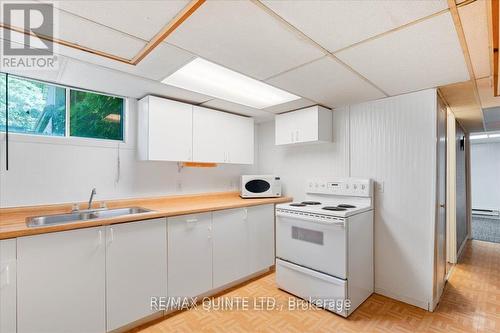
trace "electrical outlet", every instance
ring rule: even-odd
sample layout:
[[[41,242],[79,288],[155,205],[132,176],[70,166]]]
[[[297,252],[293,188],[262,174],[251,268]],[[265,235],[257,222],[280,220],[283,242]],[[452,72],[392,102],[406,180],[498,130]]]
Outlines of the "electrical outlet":
[[[376,189],[378,193],[384,193],[384,181],[377,181],[376,184]]]

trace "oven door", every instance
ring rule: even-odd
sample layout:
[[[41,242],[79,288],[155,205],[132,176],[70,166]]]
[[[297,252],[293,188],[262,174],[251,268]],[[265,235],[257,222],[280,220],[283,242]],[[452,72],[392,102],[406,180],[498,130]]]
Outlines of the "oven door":
[[[299,217],[281,216],[277,213],[276,220],[276,256],[281,259],[331,275],[342,279],[346,279],[347,264],[346,263],[346,234],[345,223],[343,219],[334,222],[318,221],[311,219],[303,219]]]

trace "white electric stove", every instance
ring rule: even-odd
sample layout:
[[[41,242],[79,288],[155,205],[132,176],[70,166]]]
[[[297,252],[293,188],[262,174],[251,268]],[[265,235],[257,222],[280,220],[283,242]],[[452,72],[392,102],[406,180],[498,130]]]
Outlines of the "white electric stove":
[[[301,201],[276,205],[276,281],[279,288],[309,301],[321,307],[346,317],[373,293],[373,183],[370,179],[346,178],[308,180],[306,186],[306,193]]]

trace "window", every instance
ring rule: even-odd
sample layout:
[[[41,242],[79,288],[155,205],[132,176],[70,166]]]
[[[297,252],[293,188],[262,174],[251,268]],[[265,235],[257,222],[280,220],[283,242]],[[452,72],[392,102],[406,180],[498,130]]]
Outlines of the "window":
[[[8,90],[9,132],[54,136],[66,136],[114,140],[123,140],[124,134],[124,99],[119,97],[62,87],[60,86],[0,73],[0,131],[6,131],[6,113],[5,113],[7,78],[8,76]]]
[[[75,90],[70,90],[70,135],[79,137],[96,138],[116,140],[123,140],[123,116],[124,102],[122,98],[103,95],[90,92]]]
[[[65,117],[66,113],[66,89],[56,86],[30,80],[9,76],[8,83],[9,131],[21,133],[60,136],[64,136],[66,123]],[[5,131],[6,126],[5,103],[6,74],[2,74],[0,78],[0,130]]]

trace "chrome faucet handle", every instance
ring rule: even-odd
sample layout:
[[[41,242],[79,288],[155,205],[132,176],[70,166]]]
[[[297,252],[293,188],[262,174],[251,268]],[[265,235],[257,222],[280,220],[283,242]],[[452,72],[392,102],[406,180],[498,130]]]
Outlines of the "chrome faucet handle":
[[[100,203],[100,208],[105,209],[107,209],[108,208],[106,203],[103,201]]]

